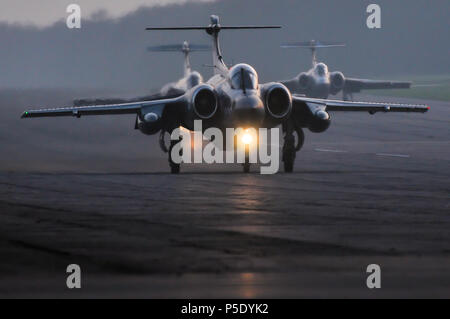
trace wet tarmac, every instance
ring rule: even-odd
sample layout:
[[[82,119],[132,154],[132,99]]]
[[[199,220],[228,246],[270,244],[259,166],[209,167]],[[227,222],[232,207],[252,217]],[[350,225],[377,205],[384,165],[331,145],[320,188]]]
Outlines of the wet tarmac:
[[[183,165],[181,175],[169,175],[165,155],[159,150],[156,137],[146,137],[133,129],[134,117],[125,116],[55,119],[19,120],[20,113],[26,105],[39,98],[44,102],[62,103],[72,98],[73,91],[56,94],[4,92],[2,100],[7,115],[0,122],[1,154],[0,167],[0,297],[138,297],[161,298],[242,297],[246,298],[351,297],[450,297],[450,102],[430,102],[431,110],[428,114],[334,114],[329,131],[322,134],[306,133],[305,147],[298,153],[293,174],[260,175],[257,166],[246,176],[239,165]],[[66,266],[77,263],[82,268],[82,289],[70,290],[66,287]],[[366,266],[379,263],[382,273],[382,289],[371,290],[366,287]]]

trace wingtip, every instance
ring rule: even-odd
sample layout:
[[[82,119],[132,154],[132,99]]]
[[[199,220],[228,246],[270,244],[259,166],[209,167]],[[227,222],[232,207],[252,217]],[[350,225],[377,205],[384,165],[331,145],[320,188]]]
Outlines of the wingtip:
[[[25,118],[29,116],[27,115],[30,114],[26,111],[22,113],[21,118]]]

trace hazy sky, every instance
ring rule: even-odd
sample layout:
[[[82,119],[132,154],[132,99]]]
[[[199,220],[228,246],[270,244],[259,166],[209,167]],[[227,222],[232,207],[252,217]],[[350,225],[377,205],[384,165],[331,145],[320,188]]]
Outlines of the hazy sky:
[[[342,71],[346,77],[360,77],[411,80],[410,75],[450,75],[450,43],[448,39],[450,0],[413,0],[403,1],[379,0],[209,0],[0,0],[0,88],[36,87],[41,88],[55,87],[116,88],[144,92],[159,88],[168,82],[178,80],[182,73],[183,57],[176,53],[164,54],[147,52],[147,46],[181,43],[185,40],[200,44],[209,44],[212,39],[204,32],[193,31],[179,32],[149,32],[144,29],[150,26],[208,25],[210,14],[219,14],[223,25],[245,24],[268,24],[283,25],[282,29],[268,30],[225,31],[221,33],[221,42],[225,61],[229,64],[248,62],[257,70],[261,81],[271,81],[291,78],[311,67],[311,54],[306,50],[295,49],[285,50],[280,48],[280,42],[318,40],[347,42],[347,47],[318,51],[318,59],[327,63],[331,71]],[[82,29],[69,29],[65,23],[66,5],[76,1],[82,8]],[[369,30],[366,25],[366,7],[374,1],[382,7],[382,29]],[[211,75],[211,55],[207,53],[192,54],[192,66],[207,78]],[[87,21],[86,16],[102,9],[117,19],[94,19]],[[7,24],[3,21],[17,22],[34,22],[46,28],[21,27]]]
[[[67,16],[66,9],[69,4],[78,4],[81,8],[83,18],[88,18],[99,11],[106,12],[109,17],[119,17],[136,10],[142,6],[150,7],[159,6],[163,6],[169,4],[184,4],[188,2],[211,2],[215,0],[94,0],[5,0],[1,0],[0,9],[0,22],[15,23],[26,25],[33,25],[43,27],[50,25],[55,22],[66,19]]]

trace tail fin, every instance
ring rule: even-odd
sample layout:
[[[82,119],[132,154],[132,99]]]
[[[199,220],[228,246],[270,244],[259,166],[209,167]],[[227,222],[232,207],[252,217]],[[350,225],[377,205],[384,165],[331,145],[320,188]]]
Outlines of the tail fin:
[[[316,52],[317,49],[322,48],[340,47],[344,47],[347,45],[344,43],[338,42],[322,41],[310,40],[312,41],[286,43],[281,45],[282,48],[307,48],[311,50],[312,56],[312,62],[313,66],[317,63]]]

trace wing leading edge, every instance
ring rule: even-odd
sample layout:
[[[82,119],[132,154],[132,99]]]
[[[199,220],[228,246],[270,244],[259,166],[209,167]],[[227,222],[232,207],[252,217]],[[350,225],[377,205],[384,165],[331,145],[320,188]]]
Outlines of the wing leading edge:
[[[430,108],[426,105],[403,104],[395,103],[364,102],[352,102],[348,101],[332,100],[311,98],[295,95],[293,95],[293,100],[294,104],[303,104],[312,105],[318,107],[325,107],[325,111],[363,111],[368,112],[372,114],[378,112],[416,112],[423,113],[427,112]]]
[[[345,84],[344,91],[351,93],[356,93],[366,89],[407,89],[411,87],[411,82],[388,81],[374,80],[365,79],[349,78],[345,78]]]
[[[103,115],[126,114],[138,114],[144,108],[155,106],[162,106],[179,102],[184,97],[180,96],[181,97],[173,98],[156,100],[138,101],[130,103],[113,104],[70,107],[54,108],[30,110],[24,112],[21,117],[23,118],[46,117],[71,116],[80,117],[86,115]]]

